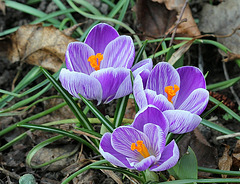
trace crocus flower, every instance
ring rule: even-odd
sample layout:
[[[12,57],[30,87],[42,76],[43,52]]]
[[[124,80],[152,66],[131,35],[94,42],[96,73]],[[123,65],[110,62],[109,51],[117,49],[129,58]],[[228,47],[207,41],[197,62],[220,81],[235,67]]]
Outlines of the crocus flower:
[[[146,80],[141,77],[141,72],[135,79],[133,92],[137,103],[140,108],[142,108],[150,104],[151,104],[159,108],[168,119],[170,124],[170,128],[169,131],[175,133],[180,133],[178,134],[189,132],[196,128],[199,124],[201,122],[201,118],[198,116],[203,112],[207,105],[209,97],[209,93],[206,89],[206,85],[204,77],[202,73],[198,68],[190,66],[186,66],[176,69],[168,63],[162,62],[156,65]]]
[[[155,107],[150,105],[138,112],[135,117],[133,124],[129,126],[121,126],[117,128],[111,133],[105,133],[101,140],[99,149],[104,158],[113,164],[118,166],[136,170],[143,171],[149,168],[150,171],[161,171],[166,170],[174,166],[177,162],[179,158],[179,151],[177,146],[174,140],[167,145],[166,144],[166,137],[168,130],[169,126],[168,121],[161,111]]]
[[[102,102],[107,103],[113,100],[127,95],[131,93],[132,89],[130,77],[130,70],[134,60],[135,52],[132,38],[128,36],[119,36],[118,32],[114,28],[107,24],[101,23],[91,29],[84,43],[82,42],[73,42],[68,45],[65,57],[66,57],[66,65],[67,69],[62,69],[59,78],[64,88],[73,96],[79,98],[79,94],[89,100],[97,100],[99,105]],[[152,63],[151,59],[147,59],[140,62],[132,68],[132,71],[135,76],[139,72],[145,69],[150,71],[152,68]]]

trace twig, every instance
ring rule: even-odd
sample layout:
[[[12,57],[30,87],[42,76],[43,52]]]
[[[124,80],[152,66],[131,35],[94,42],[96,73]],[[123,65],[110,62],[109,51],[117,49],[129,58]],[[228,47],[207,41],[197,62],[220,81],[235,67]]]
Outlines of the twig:
[[[230,89],[238,105],[239,107],[240,105],[240,100],[233,87],[234,86],[230,86]],[[226,63],[225,62],[221,62],[223,63],[223,67],[224,73],[226,80],[229,80],[230,79],[228,73],[226,66]]]
[[[229,37],[236,33],[236,31],[240,30],[240,26],[236,27],[235,29],[233,29],[232,33],[225,35],[211,35],[214,37],[220,38],[224,38]]]
[[[235,133],[226,135],[224,135],[216,137],[216,140],[226,139],[240,136],[240,132]]]
[[[21,177],[17,174],[9,171],[1,167],[0,166],[0,171],[7,176],[9,176],[17,180],[21,179],[19,178]]]
[[[168,35],[172,32],[173,32],[174,28],[175,30],[177,26],[182,23],[187,21],[187,19],[183,19],[177,24],[165,35],[164,36],[162,40],[158,45],[154,52],[153,57],[154,59],[155,54],[159,48],[162,43]]]
[[[176,23],[176,27],[173,32],[172,37],[171,41],[170,39],[169,47],[171,47],[172,44],[176,33],[177,28],[179,24],[180,23],[184,12],[189,0],[186,0],[183,6],[178,19]]]
[[[92,135],[88,133],[84,132],[80,130],[72,130],[74,133],[86,136],[99,140],[102,140],[100,138]]]
[[[15,87],[15,84],[22,71],[22,66],[23,62],[21,62],[19,67],[18,68],[17,74],[16,75],[13,80],[11,88],[12,92],[13,91]]]

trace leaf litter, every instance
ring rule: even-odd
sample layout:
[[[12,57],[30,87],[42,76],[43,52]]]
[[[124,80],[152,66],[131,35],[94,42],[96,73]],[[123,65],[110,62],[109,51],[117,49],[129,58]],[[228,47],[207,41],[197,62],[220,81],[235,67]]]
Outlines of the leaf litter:
[[[222,36],[231,34],[235,28],[240,28],[240,1],[238,0],[232,0],[230,1],[224,1],[218,5],[216,6],[208,4],[204,4],[204,5],[200,14],[199,27],[200,31],[204,32],[205,33],[213,33],[217,35],[222,35]],[[228,47],[232,52],[236,54],[240,54],[240,31],[239,29],[236,33],[230,36],[224,37],[217,37],[217,41]],[[221,54],[225,56],[224,52],[220,52]]]
[[[182,7],[184,6],[185,0],[140,0],[136,2],[136,7],[135,9],[140,30],[149,38],[156,38],[164,35],[169,33],[169,31],[173,28],[181,13]],[[191,37],[200,35],[200,32],[192,16],[191,10],[189,6],[187,5],[182,15],[182,19],[187,19],[187,22],[183,22],[178,25],[176,33],[183,36]]]
[[[64,40],[69,41],[66,34],[63,33],[53,27],[43,27],[40,25],[36,25],[32,26],[23,26],[21,31],[13,34],[9,37],[4,40],[0,40],[0,44],[10,40],[10,48],[14,48],[16,50],[9,54],[11,62],[22,61],[30,64],[39,65],[53,71],[57,71],[58,69],[65,60],[64,57],[65,52],[62,52],[68,43],[62,45],[63,47],[58,46],[58,43],[63,43],[63,39]],[[172,3],[177,3],[181,1],[169,0],[164,1],[159,0],[153,3],[162,4],[158,10],[163,10],[164,14],[165,20],[159,20],[157,21],[162,21],[162,28],[157,25],[152,32],[150,26],[146,25],[147,21],[143,24],[146,24],[143,30],[143,32],[152,36],[157,37],[167,33],[171,28],[174,24],[177,19],[177,15],[179,14],[180,10],[176,8],[171,8]],[[204,158],[204,155],[211,153],[209,157],[216,156],[216,152],[212,148],[207,141],[202,139],[201,134],[194,132],[191,136],[191,143],[192,147],[197,147],[196,151],[197,150],[201,150],[199,154]],[[182,22],[179,26],[176,33],[184,34],[191,33],[187,36],[193,36],[199,34],[191,31],[187,31],[189,27],[193,27],[198,28],[194,25],[190,25],[188,21],[188,24],[184,27]],[[38,43],[38,39],[34,40],[32,37],[37,37],[41,34],[41,38],[48,39],[52,36],[52,33],[56,34],[57,31],[61,32],[57,34],[62,39],[58,40],[52,40],[51,42],[42,44]],[[32,28],[32,33],[29,33],[29,38],[22,38],[18,35],[22,34],[27,27],[31,30]],[[239,152],[235,151],[237,152],[232,154],[233,160],[232,167],[235,162],[239,161]],[[150,13],[154,14],[154,13],[158,14],[157,10],[153,8],[156,4],[150,6]],[[170,18],[170,21],[165,19],[171,14],[176,15],[175,18]],[[81,181],[81,177],[78,177],[79,180],[75,179],[74,183],[77,183]],[[211,161],[211,158],[207,158],[206,161]],[[34,61],[35,59],[40,61],[37,63]],[[69,37],[70,40],[76,40],[70,37]],[[192,17],[191,12],[188,15]],[[175,20],[170,23],[171,19]],[[132,110],[131,106],[128,107]],[[145,0],[143,6],[143,8],[145,4]],[[91,176],[95,175],[93,173]],[[224,163],[227,165],[227,162]],[[182,28],[180,27],[182,24]],[[51,56],[51,60],[49,58]],[[49,57],[46,56],[49,55]]]
[[[36,24],[34,25],[26,25],[22,26],[14,33],[6,37],[2,40],[0,40],[0,48],[6,48],[4,51],[7,56],[9,61],[13,63],[18,61],[25,62],[32,65],[42,66],[42,67],[52,71],[57,72],[60,68],[63,62],[65,62],[65,52],[69,43],[77,40],[67,35],[63,32],[52,26],[47,27],[43,27],[42,24]]]

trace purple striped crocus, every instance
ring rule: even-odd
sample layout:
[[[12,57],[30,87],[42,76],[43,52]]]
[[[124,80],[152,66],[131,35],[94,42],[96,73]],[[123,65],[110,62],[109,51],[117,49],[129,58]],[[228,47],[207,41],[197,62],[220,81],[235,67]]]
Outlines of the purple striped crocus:
[[[59,78],[63,87],[73,96],[79,98],[79,94],[80,94],[89,100],[97,100],[99,105],[102,101],[104,103],[108,103],[113,100],[127,95],[132,92],[132,88],[130,76],[130,69],[136,77],[136,74],[143,70],[152,70],[152,60],[150,59],[143,60],[133,67],[132,66],[135,54],[134,46],[132,38],[128,36],[119,36],[118,32],[114,28],[107,24],[101,23],[92,28],[86,38],[85,42],[74,42],[69,44],[66,53],[66,65],[67,69],[62,69]]]
[[[143,171],[149,168],[150,171],[161,171],[166,170],[174,166],[177,162],[179,158],[179,150],[174,140],[167,145],[166,144],[166,136],[168,132],[169,126],[168,120],[166,118],[160,110],[153,106],[150,105],[144,108],[136,114],[133,124],[129,126],[121,126],[117,128],[111,133],[105,133],[102,138],[100,144],[99,150],[103,157],[110,162],[115,165],[131,169],[135,169],[139,171]]]
[[[146,79],[146,72],[142,72],[135,78],[133,90],[134,95],[137,103],[140,108],[142,108],[150,104],[151,104],[159,108],[168,119],[170,124],[169,132],[180,134],[192,131],[194,129],[198,126],[202,119],[198,116],[203,112],[207,105],[209,98],[209,94],[206,89],[206,85],[204,77],[202,73],[198,68],[190,66],[186,66],[176,69],[168,63],[162,62],[157,64]]]

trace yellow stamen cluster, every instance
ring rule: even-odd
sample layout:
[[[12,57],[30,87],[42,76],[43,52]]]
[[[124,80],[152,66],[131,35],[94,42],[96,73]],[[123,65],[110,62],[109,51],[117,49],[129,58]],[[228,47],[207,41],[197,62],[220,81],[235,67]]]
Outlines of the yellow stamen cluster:
[[[100,64],[103,59],[103,55],[100,53],[95,54],[97,55],[93,55],[88,58],[88,62],[90,62],[91,67],[95,69],[96,71],[99,70],[100,70]]]
[[[174,84],[174,88],[173,86],[166,86],[165,89],[166,94],[167,92],[168,97],[167,97],[169,102],[173,103],[172,98],[177,94],[175,93],[181,89],[177,86],[179,85]]]
[[[134,151],[135,149],[145,158],[149,157],[150,155],[147,148],[146,149],[145,143],[144,145],[142,140],[138,140],[136,143],[132,143],[131,146],[131,150]]]

